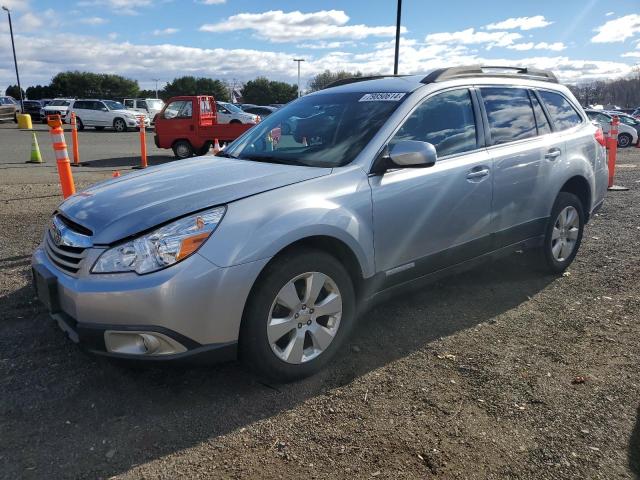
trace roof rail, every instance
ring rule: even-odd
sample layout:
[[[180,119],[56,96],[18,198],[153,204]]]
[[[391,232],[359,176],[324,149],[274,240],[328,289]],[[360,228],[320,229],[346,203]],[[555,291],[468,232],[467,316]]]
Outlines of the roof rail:
[[[387,78],[403,77],[408,75],[394,75],[390,74],[388,75],[361,76],[359,77],[351,77],[337,80],[329,84],[322,88],[323,89],[335,87],[345,85],[362,81],[374,80],[378,79]]]
[[[468,66],[453,67],[434,70],[421,80],[421,83],[427,84],[442,81],[458,78],[473,77],[481,76],[486,77],[494,77],[523,78],[553,82],[558,84],[558,80],[554,73],[550,71],[526,67],[496,66],[472,65]],[[494,70],[492,73],[488,70]]]

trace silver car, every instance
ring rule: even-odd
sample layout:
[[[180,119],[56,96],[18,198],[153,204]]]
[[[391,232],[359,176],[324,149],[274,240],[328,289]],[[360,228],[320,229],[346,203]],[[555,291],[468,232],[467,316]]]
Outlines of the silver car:
[[[261,375],[285,381],[311,375],[332,359],[353,327],[362,306],[388,292],[527,246],[537,247],[551,272],[565,271],[578,252],[585,223],[602,204],[608,184],[602,132],[591,123],[571,93],[549,71],[461,67],[437,70],[425,76],[358,78],[303,97],[274,112],[216,156],[200,157],[152,168],[98,184],[67,199],[58,207],[32,260],[37,292],[68,337],[95,353],[130,359],[175,360],[201,356],[221,360],[239,357]]]

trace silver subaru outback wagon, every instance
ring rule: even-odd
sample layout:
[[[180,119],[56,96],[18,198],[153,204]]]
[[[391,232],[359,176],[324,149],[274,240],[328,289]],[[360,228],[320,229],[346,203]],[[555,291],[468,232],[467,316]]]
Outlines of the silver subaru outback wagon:
[[[578,252],[585,223],[602,204],[607,187],[607,169],[601,136],[570,92],[549,72],[524,68],[512,69],[472,66],[436,70],[425,76],[400,76],[350,80],[298,99],[269,116],[216,156],[200,157],[156,167],[100,183],[60,203],[32,260],[35,285],[39,296],[68,337],[93,352],[115,357],[158,361],[205,357],[221,360],[239,357],[260,374],[285,382],[312,374],[330,362],[353,327],[361,306],[390,291],[526,246],[538,247],[551,272],[566,270]]]

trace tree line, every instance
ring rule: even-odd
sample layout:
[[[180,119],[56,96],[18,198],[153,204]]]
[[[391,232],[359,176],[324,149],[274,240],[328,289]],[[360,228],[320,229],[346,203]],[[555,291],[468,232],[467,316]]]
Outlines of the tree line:
[[[629,77],[605,81],[600,80],[582,83],[575,85],[568,85],[569,88],[583,106],[596,105],[602,105],[606,106],[613,105],[623,108],[636,108],[640,106],[640,69],[636,69]]]

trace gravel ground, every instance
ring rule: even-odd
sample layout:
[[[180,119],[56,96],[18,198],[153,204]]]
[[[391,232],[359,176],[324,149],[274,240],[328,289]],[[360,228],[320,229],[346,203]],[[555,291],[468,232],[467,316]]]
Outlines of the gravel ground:
[[[533,254],[519,254],[384,303],[366,314],[333,367],[310,379],[290,385],[261,384],[237,363],[188,369],[173,367],[136,367],[84,354],[66,339],[33,298],[29,277],[29,258],[59,197],[55,178],[32,180],[38,167],[14,168],[2,164],[0,225],[0,478],[275,478],[536,478],[640,478],[640,327],[640,149],[628,149],[620,154],[617,181],[632,190],[610,194],[601,213],[588,225],[580,253],[567,274],[557,277],[539,273]],[[111,174],[107,166],[78,177],[81,187]]]

